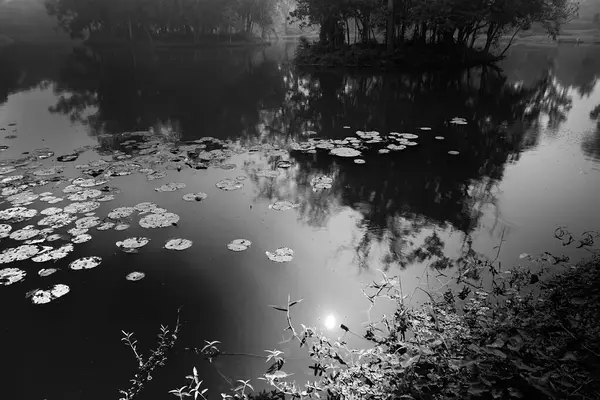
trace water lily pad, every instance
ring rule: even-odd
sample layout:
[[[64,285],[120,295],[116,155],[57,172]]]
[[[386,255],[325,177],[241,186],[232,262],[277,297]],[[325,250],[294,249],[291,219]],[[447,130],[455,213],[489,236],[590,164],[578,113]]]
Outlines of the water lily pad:
[[[95,189],[86,189],[76,193],[73,193],[67,196],[67,199],[71,201],[84,201],[101,196],[102,194],[103,193],[99,190]]]
[[[448,154],[451,155],[457,155],[461,154],[457,151],[451,150],[453,151],[448,151]]]
[[[46,226],[50,226],[55,229],[57,229],[68,225],[77,219],[75,215],[67,213],[62,212],[47,216],[38,221],[37,225]]]
[[[51,275],[58,271],[58,269],[54,268],[50,268],[46,269],[42,269],[38,271],[38,275],[41,277],[46,277]]]
[[[17,169],[13,166],[3,166],[1,167],[0,168],[0,175],[4,175],[15,171]]]
[[[37,170],[33,172],[33,175],[38,176],[49,176],[59,174],[63,172],[65,168],[62,166],[55,166],[47,168],[38,170]]]
[[[167,241],[164,247],[165,248],[171,250],[180,250],[178,251],[184,250],[191,247],[193,243],[191,240],[176,238],[175,239],[171,239]]]
[[[35,245],[24,245],[14,248],[10,248],[6,249],[0,253],[0,264],[10,263],[17,261],[22,261],[30,258],[34,256],[40,252],[40,248]]]
[[[179,221],[179,216],[176,214],[168,212],[159,214],[156,213],[150,214],[140,219],[139,224],[144,228],[160,228],[167,227],[171,226],[175,224]]]
[[[155,188],[155,191],[160,192],[170,192],[182,189],[186,187],[186,183],[176,182],[172,182],[161,186],[157,188]]]
[[[49,242],[55,241],[63,239],[63,236],[59,234],[53,234],[46,237],[46,241]]]
[[[9,237],[14,240],[16,240],[21,241],[30,239],[37,236],[41,233],[41,231],[37,229],[32,225],[28,225],[18,230],[12,232]]]
[[[202,192],[197,192],[199,193],[192,193],[186,194],[182,196],[183,200],[190,202],[193,201],[197,201],[199,202],[206,199],[208,196],[207,194]]]
[[[385,154],[390,153],[391,150],[386,148],[384,149],[379,149],[378,152],[380,154]]]
[[[280,168],[286,169],[291,167],[292,165],[291,161],[283,160],[277,163],[277,167]]]
[[[443,140],[446,138],[442,136],[435,136],[435,139],[438,140]]]
[[[84,217],[77,220],[75,222],[76,227],[82,229],[88,229],[95,226],[99,225],[101,222],[100,218],[94,216],[90,216],[88,217]]]
[[[355,159],[354,162],[356,164],[364,164],[367,162],[363,159]]]
[[[71,162],[77,160],[77,159],[79,156],[79,154],[75,153],[76,154],[71,154],[59,156],[57,157],[57,161],[62,162]]]
[[[245,239],[236,239],[232,241],[227,245],[228,249],[235,252],[245,251],[246,250],[250,247],[252,243],[249,240]]]
[[[333,155],[343,157],[356,157],[362,154],[361,153],[361,152],[353,148],[345,147],[338,147],[340,148],[335,148],[330,151],[330,155]]]
[[[13,207],[0,211],[0,220],[16,223],[25,221],[34,217],[37,215],[38,211],[34,209],[28,209],[24,207]]]
[[[451,124],[460,125],[466,125],[468,124],[466,120],[466,119],[459,117],[454,117],[450,122]]]
[[[31,301],[35,304],[46,304],[69,293],[70,289],[68,285],[62,284],[57,284],[47,290],[37,289],[29,293],[27,297],[31,297]]]
[[[84,234],[88,232],[88,229],[84,228],[72,228],[67,231],[70,235],[75,236],[83,235]]]
[[[137,210],[133,207],[120,207],[113,210],[108,214],[108,218],[115,220],[119,220],[130,216]]]
[[[12,226],[7,224],[0,224],[0,238],[4,238],[9,236],[9,235],[12,230]]]
[[[433,128],[427,127],[421,127],[418,129],[425,131],[429,131]]]
[[[287,201],[278,201],[274,203],[269,205],[269,209],[272,209],[276,211],[285,211],[293,209],[299,207],[299,204],[297,204]]]
[[[113,222],[104,222],[97,226],[96,229],[100,231],[105,231],[114,228],[116,224]]]
[[[238,181],[242,182],[243,181],[247,179],[247,176],[237,176],[235,179]]]
[[[126,278],[129,281],[138,281],[144,278],[145,277],[145,273],[135,271],[137,272],[132,272],[127,275]]]
[[[63,210],[62,208],[54,207],[50,207],[40,211],[40,214],[49,216],[52,215],[54,215],[63,212]]]
[[[111,201],[115,199],[115,195],[109,194],[108,195],[104,195],[96,198],[95,200],[99,202],[106,202]]]
[[[39,195],[34,193],[30,191],[25,191],[20,193],[9,196],[5,199],[9,202],[12,203],[13,206],[24,205],[33,201],[39,198]]]
[[[155,203],[149,202],[143,202],[134,206],[134,209],[139,212],[148,212],[153,210],[153,209],[157,208],[157,205]]]
[[[330,189],[332,187],[333,179],[329,177],[321,175],[320,176],[316,176],[311,179],[310,184],[313,190],[313,191],[318,192],[322,190]]]
[[[0,285],[8,286],[21,281],[25,279],[26,275],[26,272],[20,269],[16,268],[7,268],[3,269],[0,269]]]
[[[231,191],[235,190],[240,189],[243,187],[243,183],[240,182],[236,180],[229,179],[225,179],[216,183],[216,187],[222,190],[227,191]]]
[[[72,243],[68,243],[56,249],[50,250],[42,253],[31,259],[35,262],[40,262],[55,261],[64,258],[71,252],[75,249]]]
[[[114,230],[119,231],[121,231],[126,230],[130,228],[130,226],[129,224],[125,224],[121,223],[114,226]]]
[[[226,170],[231,170],[237,168],[237,165],[235,164],[224,164],[220,165],[220,168]]]
[[[282,248],[278,248],[273,252],[266,251],[267,256],[271,261],[280,263],[284,262],[288,262],[292,261],[294,255],[294,251],[290,248],[286,247],[280,247]]]
[[[92,256],[88,257],[84,257],[74,261],[69,264],[70,269],[75,270],[91,269],[97,267],[102,262],[102,258],[97,256]]]
[[[148,244],[150,240],[149,238],[141,237],[131,237],[133,238],[124,239],[126,240],[116,242],[116,246],[122,249],[137,249],[142,247]]]
[[[66,213],[74,214],[81,213],[87,213],[93,211],[99,207],[100,207],[100,202],[90,201],[88,202],[75,202],[70,204],[65,207],[63,211]]]

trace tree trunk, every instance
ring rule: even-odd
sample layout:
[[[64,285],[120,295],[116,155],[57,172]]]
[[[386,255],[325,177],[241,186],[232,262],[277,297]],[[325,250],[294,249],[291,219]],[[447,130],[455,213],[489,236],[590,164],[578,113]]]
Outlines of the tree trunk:
[[[490,24],[488,28],[486,42],[484,49],[484,53],[489,53],[490,48],[492,43],[494,39],[495,34],[494,32],[496,28],[496,24],[492,22],[490,22]]]
[[[395,13],[394,6],[395,0],[388,0],[388,13],[389,13],[387,25],[387,51],[390,55],[394,52],[395,40]]]

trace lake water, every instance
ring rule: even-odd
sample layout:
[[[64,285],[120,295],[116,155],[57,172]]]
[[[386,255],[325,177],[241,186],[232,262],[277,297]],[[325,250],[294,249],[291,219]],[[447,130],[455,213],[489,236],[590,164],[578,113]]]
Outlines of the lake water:
[[[293,310],[293,321],[319,327],[333,336],[341,336],[340,322],[360,334],[370,305],[360,292],[365,283],[381,279],[380,269],[399,276],[406,293],[439,284],[431,265],[442,254],[454,260],[472,250],[494,259],[502,241],[499,259],[505,268],[520,263],[520,253],[540,254],[546,251],[578,259],[587,253],[563,245],[553,237],[556,227],[565,226],[576,235],[600,227],[600,113],[592,112],[600,103],[600,49],[593,47],[514,48],[498,70],[414,74],[366,74],[353,71],[300,73],[289,66],[296,43],[282,41],[266,49],[216,49],[146,52],[105,49],[96,53],[81,49],[23,46],[0,49],[0,128],[1,162],[3,169],[3,210],[14,206],[11,188],[20,186],[6,177],[24,175],[24,180],[54,165],[66,167],[45,185],[20,189],[65,198],[53,205],[36,198],[26,207],[39,210],[70,205],[63,189],[87,170],[75,166],[90,163],[106,175],[108,165],[94,164],[100,158],[130,174],[104,178],[116,194],[93,211],[102,220],[113,209],[150,201],[180,217],[178,224],[159,229],[141,228],[137,211],[129,218],[130,228],[122,231],[89,229],[92,240],[74,245],[74,252],[55,262],[39,263],[29,260],[0,264],[0,268],[18,268],[28,273],[23,281],[0,287],[3,398],[61,400],[118,398],[118,389],[126,389],[137,367],[131,351],[121,343],[122,331],[135,332],[143,352],[154,345],[160,324],[174,325],[179,306],[184,324],[179,346],[139,399],[168,399],[167,390],[181,386],[195,364],[213,399],[228,387],[225,379],[257,378],[266,369],[264,359],[244,356],[221,356],[212,365],[182,348],[204,346],[204,340],[220,340],[223,352],[263,354],[265,349],[281,348],[289,359],[284,369],[301,381],[311,372],[305,351],[282,341],[285,315],[267,306],[284,304],[288,297],[306,299]],[[49,304],[34,305],[26,292],[66,283],[71,292]],[[208,162],[208,169],[193,168],[209,149],[233,148],[227,159]],[[125,254],[114,243],[141,235],[151,240],[135,254]],[[332,154],[322,147],[353,147],[360,148],[363,165]],[[92,270],[69,270],[71,261],[86,256],[102,256],[102,263]],[[264,253],[285,246],[295,250],[292,262],[274,263]],[[165,250],[162,245],[173,237],[193,240],[193,247],[182,251]],[[58,247],[69,242],[71,225],[53,230],[61,239],[37,245]],[[221,179],[238,177],[244,187],[231,192],[214,186]],[[230,252],[226,244],[243,237],[253,244],[244,252]],[[314,191],[310,181],[321,174],[333,179],[331,187]],[[183,182],[187,187],[170,193],[153,190],[169,182]],[[277,211],[268,207],[279,199],[297,204],[291,210]],[[164,178],[149,181],[141,168],[167,172]],[[182,201],[185,193],[206,192],[205,201]],[[2,251],[23,244],[8,237],[0,242]],[[135,283],[124,278],[133,270],[147,274]],[[77,152],[76,161],[59,163],[56,157]],[[430,253],[419,256],[414,250],[429,242]],[[42,267],[59,269],[44,278],[37,274]],[[15,231],[42,219],[10,224]],[[465,124],[450,123],[454,117],[464,118]],[[144,136],[121,134],[144,130]],[[43,153],[50,149],[55,155],[41,159]],[[322,148],[312,151],[308,140]]]

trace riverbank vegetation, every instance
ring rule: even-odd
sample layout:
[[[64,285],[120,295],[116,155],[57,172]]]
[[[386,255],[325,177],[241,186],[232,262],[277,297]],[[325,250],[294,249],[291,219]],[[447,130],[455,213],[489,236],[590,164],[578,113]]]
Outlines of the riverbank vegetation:
[[[438,269],[439,262],[431,263],[431,274],[436,275],[437,287],[417,288],[411,293],[404,292],[400,278],[383,274],[382,279],[367,286],[363,293],[373,306],[381,302],[392,302],[396,307],[394,312],[377,320],[368,320],[364,332],[356,332],[342,324],[343,337],[334,339],[314,328],[294,323],[294,309],[302,306],[301,301],[288,298],[285,304],[270,306],[274,312],[280,312],[290,340],[307,349],[314,381],[295,383],[287,372],[285,356],[278,350],[266,350],[264,357],[269,366],[260,378],[270,385],[272,392],[251,393],[255,390],[250,380],[229,381],[232,392],[220,394],[222,399],[307,399],[312,398],[345,399],[600,399],[600,331],[596,322],[600,312],[600,258],[593,247],[600,234],[588,231],[578,240],[560,227],[554,235],[566,245],[573,245],[591,251],[591,257],[575,265],[567,265],[568,259],[546,253],[536,256],[521,254],[522,264],[505,270],[498,261],[483,258],[473,253],[462,259],[454,276],[447,276]],[[185,384],[169,393],[177,397],[209,398],[210,390],[204,384],[194,367]],[[220,350],[228,344],[205,341],[201,348],[187,348],[210,363],[231,353]],[[140,357],[130,334],[125,334],[124,341],[133,351],[142,371],[149,364]],[[133,379],[133,386],[139,391],[123,391],[123,399],[132,400],[145,385]],[[421,306],[410,303],[417,290],[425,293],[429,301]],[[361,338],[365,345],[354,349],[348,345],[351,336]],[[491,284],[484,285],[483,274],[492,276]],[[165,353],[160,351],[160,365],[166,361]],[[164,340],[159,334],[159,350]],[[144,373],[135,376],[144,380]],[[179,319],[175,331],[180,329]]]
[[[485,62],[503,55],[513,42],[517,34],[535,25],[542,27],[550,37],[556,38],[562,26],[576,15],[577,5],[570,0],[540,0],[532,1],[504,0],[491,2],[456,0],[436,0],[426,1],[400,0],[365,0],[357,2],[348,2],[337,0],[298,0],[296,9],[290,15],[307,26],[320,26],[318,46],[303,46],[299,51],[297,61],[299,65],[314,64],[333,66],[337,63],[356,62],[356,52],[369,59],[369,64],[382,60],[386,64],[392,63],[402,66],[416,59],[417,64],[422,64],[424,60],[444,65],[450,60],[454,63]],[[510,38],[501,51],[493,51],[507,33]],[[336,55],[329,57],[322,57],[327,53]],[[367,66],[362,61],[359,66]]]

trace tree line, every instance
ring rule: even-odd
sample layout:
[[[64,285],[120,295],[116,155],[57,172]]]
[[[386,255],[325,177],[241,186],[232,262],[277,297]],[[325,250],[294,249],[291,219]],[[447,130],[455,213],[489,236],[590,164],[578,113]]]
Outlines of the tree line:
[[[472,48],[479,37],[485,37],[484,51],[488,52],[505,34],[510,33],[514,38],[519,31],[528,29],[534,24],[539,24],[546,28],[549,35],[555,38],[558,34],[562,25],[577,14],[577,4],[571,0],[297,0],[297,6],[291,13],[294,18],[301,21],[306,25],[320,25],[320,42],[336,48],[352,42],[351,31],[354,27],[358,42],[369,43],[374,41],[387,42],[388,51],[393,51],[395,47],[408,42],[420,44],[440,44],[447,47],[459,46]]]
[[[275,18],[279,15],[288,13],[290,0],[85,0],[45,0],[48,13],[58,19],[59,25],[73,37],[89,39],[104,38],[141,41],[175,37],[179,39],[195,41],[207,36],[227,36],[231,39],[232,35],[259,33],[264,35],[271,27]]]

